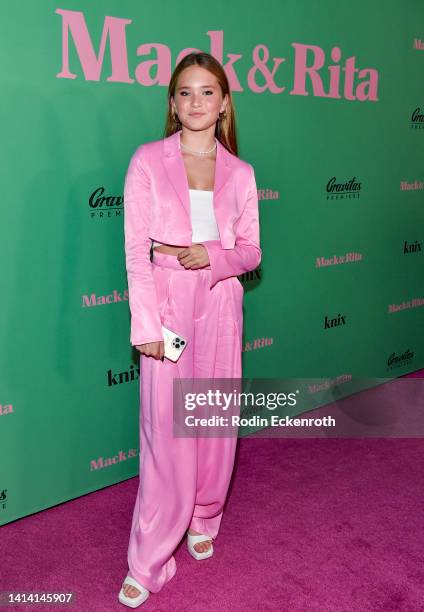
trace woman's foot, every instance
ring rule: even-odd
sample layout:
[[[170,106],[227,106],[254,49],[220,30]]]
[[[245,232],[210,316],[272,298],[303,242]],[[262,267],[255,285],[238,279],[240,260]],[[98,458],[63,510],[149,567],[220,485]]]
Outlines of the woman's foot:
[[[193,547],[198,553],[202,553],[207,551],[210,549],[211,545],[211,541],[210,540],[206,540],[203,542],[201,542],[193,545]],[[189,528],[188,533],[191,535],[200,535],[200,533],[195,531]]]
[[[135,587],[132,586],[125,583],[123,587],[123,591],[125,596],[127,597],[134,598],[140,595],[140,591]]]
[[[137,580],[132,578],[128,573],[121,587],[118,597],[119,601],[123,604],[131,608],[135,608],[142,604],[149,596],[149,591],[141,584]]]

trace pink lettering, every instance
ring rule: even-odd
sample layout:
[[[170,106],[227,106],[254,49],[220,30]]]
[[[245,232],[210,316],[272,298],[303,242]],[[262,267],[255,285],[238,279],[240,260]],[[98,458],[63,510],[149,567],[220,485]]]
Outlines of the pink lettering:
[[[107,38],[109,37],[112,73],[106,80],[110,82],[120,82],[133,83],[134,79],[129,78],[126,47],[125,26],[131,23],[131,20],[105,16],[98,57],[96,56],[87,27],[83,13],[79,11],[73,11],[61,9],[56,9],[56,13],[62,15],[62,69],[56,76],[60,78],[76,79],[77,75],[69,71],[69,30],[72,36],[85,78],[89,81],[99,81],[102,68]]]

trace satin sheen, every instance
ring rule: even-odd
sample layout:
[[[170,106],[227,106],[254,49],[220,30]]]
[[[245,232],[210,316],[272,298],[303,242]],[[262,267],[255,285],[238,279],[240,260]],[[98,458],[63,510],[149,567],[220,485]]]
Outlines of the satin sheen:
[[[180,144],[181,130],[164,139],[140,145],[132,156],[126,175],[124,189],[124,216],[125,250],[131,320],[130,343],[134,345],[163,340],[155,288],[153,281],[150,254],[152,241],[179,246],[191,246],[192,230],[190,216],[190,199],[188,182]],[[217,145],[213,197],[213,206],[220,239],[201,241],[208,253],[210,264],[210,289],[221,280],[253,270],[258,266],[261,260],[259,235],[258,197],[254,171],[252,166],[231,153],[217,139]]]
[[[190,197],[190,211],[192,230],[192,243],[201,243],[207,240],[220,240],[219,232],[215,217],[213,206],[213,192],[207,190],[189,189]],[[164,243],[153,241],[152,246],[155,247]]]
[[[140,354],[140,482],[133,513],[128,553],[129,574],[150,591],[156,594],[176,573],[176,562],[173,553],[189,527],[215,539],[219,530],[225,501],[233,468],[237,437],[181,438],[173,437],[173,378],[241,378],[242,370],[241,362],[243,317],[242,310],[244,289],[238,279],[232,276],[221,281],[210,289],[212,270],[205,268],[194,270],[182,268],[175,256],[153,251],[152,277],[158,301],[160,323],[187,338],[188,344],[176,364],[166,359],[162,361]]]

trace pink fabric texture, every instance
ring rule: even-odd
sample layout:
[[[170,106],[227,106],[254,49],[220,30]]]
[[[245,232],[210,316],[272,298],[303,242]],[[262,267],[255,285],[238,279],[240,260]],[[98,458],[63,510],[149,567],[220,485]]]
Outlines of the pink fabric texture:
[[[152,240],[178,246],[190,246],[192,242],[189,187],[180,145],[181,130],[168,137],[140,145],[131,158],[124,185],[124,212],[125,250],[131,317],[130,343],[134,346],[163,339],[158,309],[158,298],[153,280],[150,253]],[[216,138],[217,148],[213,197],[214,211],[221,239],[202,242],[208,252],[210,263],[210,289],[221,280],[256,269],[261,260],[257,189],[254,171],[252,166],[231,153]]]
[[[141,354],[140,399],[140,481],[133,514],[128,553],[129,574],[150,591],[158,592],[176,573],[176,564],[173,552],[189,528],[214,538],[218,535],[223,509],[233,468],[237,437],[173,438],[173,378],[241,378],[241,362],[243,315],[242,310],[244,289],[236,277],[229,277],[211,287],[211,269],[185,270],[174,256],[153,251],[152,282],[156,292],[159,322],[187,339],[187,346],[177,362],[157,360]]]

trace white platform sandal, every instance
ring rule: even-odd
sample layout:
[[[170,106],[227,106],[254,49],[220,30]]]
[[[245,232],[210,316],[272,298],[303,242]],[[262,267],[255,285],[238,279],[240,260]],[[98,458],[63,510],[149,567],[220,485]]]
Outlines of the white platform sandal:
[[[197,560],[202,560],[208,558],[212,556],[214,551],[213,552],[212,538],[209,536],[200,534],[198,535],[192,535],[187,532],[187,540],[188,550],[191,555]],[[210,541],[211,543],[210,547],[207,551],[199,552],[195,550],[194,545],[206,541]]]
[[[141,604],[149,597],[150,592],[144,587],[137,582],[133,577],[127,576],[120,590],[118,598],[121,603],[129,607],[134,608],[138,607]],[[136,597],[130,597],[125,595],[123,588],[125,584],[132,586],[139,590],[140,594]]]

